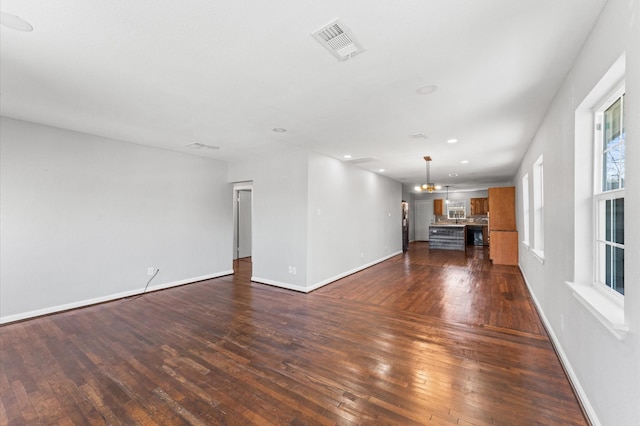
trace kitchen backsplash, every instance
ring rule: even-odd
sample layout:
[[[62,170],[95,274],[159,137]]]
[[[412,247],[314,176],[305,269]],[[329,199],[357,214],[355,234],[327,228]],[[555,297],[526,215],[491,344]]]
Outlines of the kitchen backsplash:
[[[464,219],[458,219],[456,222],[456,219],[450,219],[446,217],[448,216],[443,215],[435,216],[435,223],[453,223],[464,224],[469,223],[469,224],[473,223],[478,224],[488,224],[488,217],[485,215],[480,215],[468,216]]]

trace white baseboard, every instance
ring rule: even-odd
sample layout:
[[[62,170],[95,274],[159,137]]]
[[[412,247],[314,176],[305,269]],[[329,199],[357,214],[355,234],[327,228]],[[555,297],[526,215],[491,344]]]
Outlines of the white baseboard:
[[[532,289],[520,264],[518,266],[531,296],[536,306],[537,311],[542,320],[546,330],[551,340],[555,350],[576,394],[583,409],[591,425],[596,426],[600,426],[601,424],[593,407],[589,400],[574,371],[569,360],[564,351],[561,344],[556,335],[541,306]]]
[[[4,324],[50,314],[93,305],[140,294],[144,291],[144,287],[128,291],[70,303],[40,309],[12,315],[0,317],[0,324]],[[228,270],[213,274],[185,279],[177,281],[150,286],[146,291],[150,292],[182,285],[233,274],[234,270]]]
[[[368,268],[403,253],[401,250],[381,258],[358,267],[353,269],[337,275],[314,284],[306,289],[306,292],[310,292],[314,290],[336,281],[345,277],[353,274]]]
[[[251,281],[259,283],[296,291],[307,293],[308,291],[304,286],[300,286],[295,284],[285,283],[280,282],[264,278],[257,277],[252,275]]]
[[[252,276],[251,279],[252,281],[265,284],[301,292],[308,293],[321,287],[353,274],[389,259],[404,252],[398,251],[377,260],[368,263],[361,266],[337,275],[314,284],[308,287],[293,284],[278,282],[273,280]]]

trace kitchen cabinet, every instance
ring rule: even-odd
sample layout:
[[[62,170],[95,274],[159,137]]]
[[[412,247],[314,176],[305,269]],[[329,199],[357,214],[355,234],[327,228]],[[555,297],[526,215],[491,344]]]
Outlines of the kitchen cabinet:
[[[443,210],[443,199],[434,199],[434,215],[436,216],[440,216],[444,215]]]
[[[466,225],[444,225],[440,226],[436,225],[429,226],[429,249],[436,249],[465,251],[466,243]]]
[[[483,225],[482,229],[483,237],[483,245],[485,246],[489,246],[489,236],[488,225]]]
[[[489,209],[488,198],[470,198],[470,215],[486,215]]]
[[[490,231],[490,246],[489,244],[490,258],[494,264],[507,265],[518,265],[518,235],[517,231]]]
[[[515,187],[504,187],[500,188],[489,188],[488,192],[489,212],[489,256],[494,264],[517,265],[518,261],[518,234],[516,229],[515,208]]]
[[[515,202],[515,187],[501,187],[499,188],[489,188],[488,192],[489,216],[489,231],[516,231]]]

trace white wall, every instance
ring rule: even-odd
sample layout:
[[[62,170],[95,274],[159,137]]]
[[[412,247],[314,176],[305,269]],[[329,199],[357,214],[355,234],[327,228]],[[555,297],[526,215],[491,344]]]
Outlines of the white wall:
[[[253,280],[286,288],[307,292],[357,270],[378,262],[393,254],[401,253],[401,185],[395,181],[328,157],[300,150],[296,152],[281,152],[230,163],[229,182],[253,181]],[[295,269],[295,273],[290,272],[290,267]]]
[[[528,172],[531,179],[533,164],[540,155],[544,155],[544,262],[540,262],[524,245],[520,245],[520,266],[553,338],[594,423],[606,425],[635,425],[640,424],[640,303],[640,170],[640,57],[639,0],[609,0],[539,129],[516,174],[518,228],[522,234],[522,176]],[[586,251],[575,245],[580,233],[589,232],[590,220],[576,220],[589,205],[576,204],[575,191],[576,154],[580,158],[580,151],[576,152],[575,111],[581,103],[620,55],[626,51],[626,88],[627,130],[625,224],[625,264],[626,290],[624,312],[629,331],[624,339],[619,340],[598,321],[579,301],[564,282],[576,280],[576,259],[583,267],[591,268],[589,261],[580,258]],[[592,149],[589,143],[577,149]],[[590,177],[578,176],[581,180]]]
[[[252,208],[252,260],[253,264],[252,279],[256,281],[288,288],[304,291],[306,287],[307,206],[307,153],[303,151],[289,153],[275,153],[252,158],[242,161],[234,162],[229,165],[229,182],[252,181]],[[295,274],[289,273],[289,266],[297,268]]]
[[[10,119],[2,118],[0,144],[0,321],[5,322],[140,292],[148,281],[147,267],[160,268],[149,288],[172,285],[229,273],[232,268],[232,188],[227,182],[227,167],[225,163]]]
[[[338,160],[317,154],[309,154],[308,229],[308,269],[307,287],[314,288],[389,257],[402,252],[401,217],[402,190],[401,184],[388,178],[356,167]]]

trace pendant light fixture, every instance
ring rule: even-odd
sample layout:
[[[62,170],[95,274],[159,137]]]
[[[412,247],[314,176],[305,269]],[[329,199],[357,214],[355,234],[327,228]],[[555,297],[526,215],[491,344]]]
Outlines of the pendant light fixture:
[[[446,185],[446,199],[445,203],[448,204],[449,204],[449,200],[448,196],[449,192],[449,185]]]
[[[433,159],[429,156],[424,156],[426,157],[423,157],[426,163],[426,183],[422,184],[421,186],[415,187],[416,190],[421,191],[425,191],[431,193],[437,189],[438,189],[431,180],[430,175],[430,163]]]

